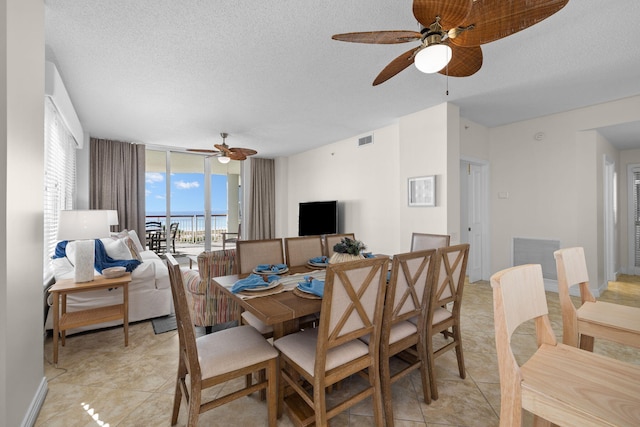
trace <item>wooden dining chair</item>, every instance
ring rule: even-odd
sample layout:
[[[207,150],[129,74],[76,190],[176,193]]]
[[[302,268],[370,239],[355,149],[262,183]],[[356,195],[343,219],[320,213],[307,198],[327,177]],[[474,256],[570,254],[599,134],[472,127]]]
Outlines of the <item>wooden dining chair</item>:
[[[445,247],[450,245],[450,235],[434,234],[421,233],[413,232],[411,242],[411,251],[418,251],[430,249],[437,249],[441,247]]]
[[[640,348],[640,308],[604,302],[596,300],[589,288],[589,279],[583,247],[573,247],[558,250],[554,252],[556,262],[558,281],[558,293],[561,305],[563,324],[563,344],[579,347],[584,350],[593,351],[594,338],[604,339],[621,344]],[[579,285],[582,306],[576,308],[570,298],[570,288],[575,285]]]
[[[426,317],[429,294],[433,283],[436,249],[395,255],[392,262],[391,273],[386,293],[380,345],[380,366],[382,393],[386,424],[389,427],[394,425],[391,385],[415,370],[419,370],[422,382],[423,394],[425,403],[430,403],[430,387],[426,346]],[[407,363],[403,368],[391,375],[390,360],[395,355],[401,355],[400,359]]]
[[[284,238],[284,242],[286,263],[289,267],[295,266],[306,265],[311,258],[323,256],[322,236],[318,235],[314,236],[290,237]]]
[[[426,403],[439,398],[435,376],[435,360],[447,351],[455,350],[460,378],[466,379],[460,323],[460,316],[463,291],[464,287],[469,250],[469,243],[453,246],[441,247],[437,250],[434,261],[434,266],[433,284],[430,289],[425,322],[426,326],[426,347],[429,369],[430,396],[426,399]],[[436,349],[433,338],[436,334],[442,334],[448,341]]]
[[[239,274],[250,274],[256,266],[260,264],[284,264],[284,256],[282,239],[266,239],[262,240],[239,240],[236,244],[236,249]],[[260,332],[265,338],[269,338],[273,337],[273,327],[264,323],[255,316],[249,312],[243,311],[241,315],[241,322],[252,326]]]
[[[521,426],[522,408],[534,414],[534,425],[587,426],[640,426],[640,366],[630,364],[569,346],[557,342],[549,320],[541,265],[531,264],[509,268],[495,274],[490,278],[493,294],[495,337],[499,370],[501,396],[500,427]],[[520,324],[534,319],[538,349],[523,365],[519,367],[510,344],[513,333]],[[519,355],[518,360],[522,360],[524,355]]]
[[[333,247],[338,243],[344,238],[347,237],[355,241],[355,237],[354,233],[344,233],[342,234],[330,234],[324,235],[324,243],[323,248],[324,252],[323,255],[329,257],[333,254]]]
[[[372,397],[375,426],[384,426],[379,369],[379,344],[389,258],[380,257],[330,265],[327,269],[319,326],[279,338],[273,344],[280,351],[281,363],[279,390],[279,408],[283,403],[294,425],[308,425],[314,423],[319,427],[327,425],[329,419],[368,397]],[[357,373],[365,375],[367,383],[354,394],[346,396],[344,400],[328,408],[326,400],[326,387]],[[285,385],[291,389],[291,395],[284,397]],[[371,336],[368,345],[360,339],[366,335]]]
[[[285,264],[282,239],[264,239],[262,240],[239,240],[236,244],[239,270],[239,274],[244,274],[251,273],[255,267],[261,264]]]
[[[227,329],[203,336],[196,339],[179,265],[171,254],[167,254],[167,263],[176,316],[176,320],[179,338],[179,361],[171,425],[176,425],[183,397],[188,410],[187,425],[195,427],[201,413],[260,390],[266,390],[268,422],[269,427],[275,427],[277,422],[277,395],[278,353],[252,326],[241,326]],[[226,394],[217,394],[215,398],[203,401],[203,390],[237,378],[245,378],[245,387]],[[266,372],[265,379],[253,385],[251,377],[254,372]]]

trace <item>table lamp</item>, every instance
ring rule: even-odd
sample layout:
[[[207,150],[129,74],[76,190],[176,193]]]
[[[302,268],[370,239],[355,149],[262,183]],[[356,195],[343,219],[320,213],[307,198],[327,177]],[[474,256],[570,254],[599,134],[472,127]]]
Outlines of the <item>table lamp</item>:
[[[114,226],[119,225],[118,213],[117,210],[107,210],[108,214],[108,218],[109,224],[110,226]]]
[[[57,236],[58,240],[74,240],[76,249],[74,270],[76,283],[85,282],[94,280],[94,270],[95,248],[94,239],[109,236],[110,232],[109,217],[109,212],[105,210],[70,210],[66,211],[60,211]]]

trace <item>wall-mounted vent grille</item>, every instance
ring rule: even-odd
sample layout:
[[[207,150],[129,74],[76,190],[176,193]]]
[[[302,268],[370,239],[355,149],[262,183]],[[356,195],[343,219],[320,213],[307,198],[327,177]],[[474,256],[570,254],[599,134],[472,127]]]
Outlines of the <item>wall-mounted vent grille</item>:
[[[544,279],[548,279],[557,280],[557,274],[555,260],[553,253],[556,250],[560,249],[560,240],[554,240],[532,239],[526,238],[513,238],[513,266],[528,264],[541,264]]]
[[[373,135],[369,135],[364,137],[359,138],[358,142],[358,146],[362,146],[364,145],[371,144],[373,141]]]

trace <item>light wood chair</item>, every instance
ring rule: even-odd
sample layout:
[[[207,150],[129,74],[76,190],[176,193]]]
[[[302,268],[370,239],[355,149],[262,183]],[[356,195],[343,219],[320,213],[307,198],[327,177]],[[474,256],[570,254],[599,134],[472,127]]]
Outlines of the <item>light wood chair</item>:
[[[593,352],[594,338],[604,339],[622,344],[640,348],[640,308],[597,301],[589,289],[589,282],[584,251],[583,247],[572,247],[558,250],[554,252],[556,263],[558,279],[558,292],[561,305],[563,322],[563,343],[574,346]],[[579,285],[582,304],[577,310],[570,298],[569,290],[573,285]]]
[[[383,402],[385,413],[386,426],[390,427],[394,425],[391,385],[416,369],[420,370],[425,404],[430,402],[430,387],[425,335],[426,331],[426,316],[429,295],[433,282],[436,249],[395,255],[393,258],[390,279],[388,284],[383,317],[380,350],[381,381]],[[391,376],[390,357],[397,355],[408,364]],[[417,323],[410,321],[410,319],[417,319]]]
[[[279,405],[286,403],[285,407],[294,425],[305,426],[314,423],[319,427],[327,425],[329,419],[368,397],[372,397],[375,426],[384,426],[379,369],[379,344],[389,259],[380,257],[330,265],[327,269],[319,326],[282,337],[274,342],[274,346],[280,351],[281,361],[279,392]],[[326,387],[359,372],[367,377],[367,385],[330,408],[326,405]],[[369,345],[359,340],[366,335],[370,335]],[[292,394],[284,397],[285,385],[290,387]],[[314,391],[306,390],[310,386]]]
[[[435,360],[447,351],[455,349],[460,378],[466,378],[460,324],[460,317],[463,289],[464,287],[469,250],[469,243],[453,246],[441,247],[437,250],[434,261],[435,265],[433,286],[431,286],[425,322],[426,326],[426,349],[429,367],[430,395],[426,398],[426,403],[439,398],[435,376]],[[453,338],[439,348],[435,348],[433,336],[441,333],[446,339]]]
[[[411,251],[418,251],[432,249],[436,249],[450,245],[450,235],[432,234],[422,233],[412,232],[411,247]]]
[[[354,233],[344,233],[342,234],[330,234],[324,235],[323,255],[330,257],[333,253],[333,247],[338,243],[344,238],[347,237],[355,241],[355,237]]]
[[[188,305],[179,264],[175,260],[171,254],[167,254],[167,263],[175,310],[179,339],[179,361],[171,425],[176,425],[183,397],[188,409],[188,427],[196,426],[201,413],[260,390],[267,390],[267,402],[268,426],[275,427],[277,420],[277,391],[278,353],[256,330],[249,326],[243,326],[227,329],[200,337],[196,339],[195,332]],[[246,387],[204,402],[202,400],[203,390],[236,378],[246,378]],[[266,380],[252,384],[251,375],[255,372],[266,372]]]
[[[640,426],[640,367],[568,346],[557,342],[549,320],[541,265],[523,265],[503,270],[492,276],[495,334],[500,380],[501,396],[500,427],[521,426],[522,409],[534,413],[534,425],[589,426]],[[521,324],[531,319],[535,322],[538,347],[534,354],[520,367],[517,362],[510,345],[513,332]]]
[[[306,265],[311,258],[323,256],[322,236],[317,235],[315,236],[289,237],[284,239],[285,254],[286,262],[289,267],[295,266]]]

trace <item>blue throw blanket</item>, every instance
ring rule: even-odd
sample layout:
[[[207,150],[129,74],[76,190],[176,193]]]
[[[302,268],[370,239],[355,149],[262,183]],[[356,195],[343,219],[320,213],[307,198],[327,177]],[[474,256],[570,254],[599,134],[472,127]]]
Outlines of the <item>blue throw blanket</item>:
[[[141,262],[135,259],[127,260],[116,260],[108,256],[105,247],[101,240],[95,238],[95,256],[94,267],[100,274],[104,268],[120,266],[125,267],[127,272],[133,271]],[[61,258],[66,256],[66,247],[69,241],[61,241],[56,246],[53,258]]]

